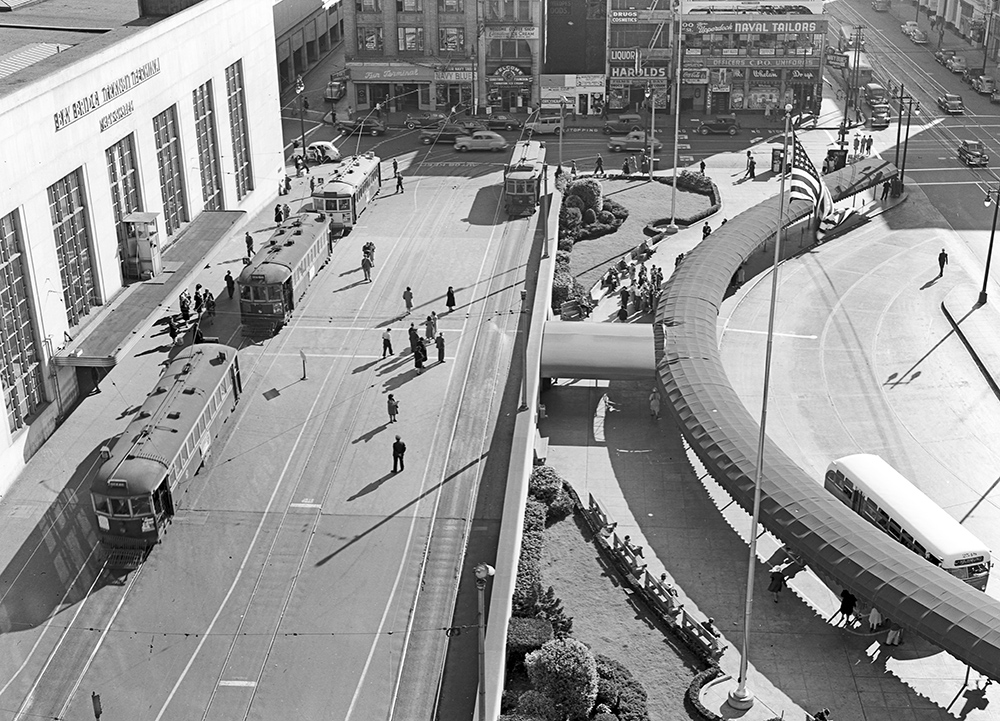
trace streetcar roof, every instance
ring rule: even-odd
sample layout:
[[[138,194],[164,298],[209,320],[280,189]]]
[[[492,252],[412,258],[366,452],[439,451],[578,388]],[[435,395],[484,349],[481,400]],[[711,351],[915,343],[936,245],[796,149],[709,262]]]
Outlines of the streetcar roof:
[[[312,246],[317,234],[326,232],[328,222],[320,217],[318,213],[308,212],[301,212],[285,223],[279,226],[246,266],[242,270],[237,280],[240,285],[258,285],[285,282],[291,275],[292,271]]]
[[[339,196],[352,196],[357,188],[381,163],[381,158],[370,152],[363,155],[350,156],[344,159],[339,165],[325,173],[317,174],[317,184],[311,195],[320,197]]]
[[[91,483],[91,492],[112,496],[131,496],[152,492],[162,481],[170,464],[179,452],[209,395],[213,393],[236,356],[235,348],[221,344],[205,343],[184,348],[167,365],[156,384],[121,435],[114,442],[110,458],[101,465]]]
[[[932,554],[945,560],[953,560],[969,553],[982,553],[989,560],[990,552],[986,545],[879,456],[871,454],[854,454],[835,460],[830,464],[829,469],[842,471],[869,497],[896,520]]]

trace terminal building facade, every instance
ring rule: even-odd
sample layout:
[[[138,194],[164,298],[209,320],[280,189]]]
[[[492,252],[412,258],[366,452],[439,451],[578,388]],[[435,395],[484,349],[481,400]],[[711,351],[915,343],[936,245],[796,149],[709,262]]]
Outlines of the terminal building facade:
[[[184,230],[205,211],[234,211],[250,217],[273,201],[284,167],[278,98],[272,4],[269,0],[101,0],[89,4],[87,15],[66,15],[65,4],[40,1],[5,12],[0,45],[9,51],[0,58],[0,253],[0,391],[6,412],[0,433],[0,494],[78,401],[82,375],[66,355],[66,347],[101,322],[102,310],[121,294],[156,279],[156,260],[175,243],[182,247]]]

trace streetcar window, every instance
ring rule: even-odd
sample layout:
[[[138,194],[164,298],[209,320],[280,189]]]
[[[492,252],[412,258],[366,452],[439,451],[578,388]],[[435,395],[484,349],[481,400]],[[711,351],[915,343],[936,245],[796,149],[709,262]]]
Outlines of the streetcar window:
[[[908,548],[913,549],[914,541],[912,537],[909,533],[902,529],[901,534],[901,539],[903,544]]]
[[[891,536],[897,540],[901,540],[901,529],[898,523],[891,519],[889,519],[888,527],[888,531]]]
[[[885,516],[874,502],[866,498],[864,502],[863,511],[863,515],[871,521],[879,525],[884,526],[881,518]]]
[[[275,301],[279,301],[283,300],[282,293],[282,286],[278,285],[271,285],[269,289],[270,300]]]
[[[151,502],[149,496],[134,497],[131,499],[132,513],[133,516],[143,516],[152,514]]]
[[[95,511],[104,514],[110,514],[109,498],[100,494],[93,494],[93,500]]]
[[[338,206],[339,206],[339,210],[344,211],[349,211],[351,208],[351,199],[347,198],[339,199]]]
[[[252,291],[250,286],[244,285],[240,287],[240,295],[242,300],[251,300],[251,295]]]
[[[268,298],[268,286],[259,286],[254,288],[253,301],[266,301]]]
[[[927,554],[926,550],[919,542],[915,541],[913,543],[913,550],[920,555],[926,558]]]
[[[130,515],[129,510],[128,499],[120,498],[110,498],[111,511],[111,515],[118,517],[127,517]]]

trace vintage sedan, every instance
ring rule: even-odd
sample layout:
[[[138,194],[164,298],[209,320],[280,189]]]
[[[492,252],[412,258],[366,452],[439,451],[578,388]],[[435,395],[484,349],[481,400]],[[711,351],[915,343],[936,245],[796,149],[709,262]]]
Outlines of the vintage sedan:
[[[457,138],[468,135],[473,131],[468,130],[460,124],[454,123],[443,123],[438,126],[421,130],[418,137],[419,141],[423,144],[428,145],[438,142],[444,142],[453,143]],[[481,126],[475,129],[483,129]]]
[[[960,95],[947,93],[937,98],[937,104],[940,109],[951,115],[955,115],[964,114],[964,104]]]
[[[623,136],[612,136],[609,140],[608,147],[612,152],[633,151],[639,151],[648,150],[650,145],[650,136],[645,132],[640,130],[638,131],[633,131]],[[659,151],[662,147],[662,143],[654,137],[652,141],[654,152]]]
[[[911,41],[915,44],[922,45],[927,44],[928,40],[927,35],[924,31],[918,29],[913,31],[909,35]]]
[[[919,29],[919,24],[915,21],[907,21],[900,26],[901,32],[905,35],[911,35],[911,33]]]
[[[384,123],[373,117],[366,117],[358,119],[341,120],[336,122],[335,126],[342,134],[349,135],[357,133],[375,136],[383,135],[387,129]]]
[[[884,129],[890,126],[892,118],[892,113],[889,104],[876,104],[872,106],[869,120],[871,129]]]
[[[329,162],[339,162],[342,158],[341,153],[337,147],[331,142],[327,141],[317,141],[309,144],[306,148],[305,157],[308,162],[313,164]],[[301,145],[293,151],[293,155],[301,156]]]
[[[973,167],[987,166],[990,156],[986,153],[986,149],[982,142],[974,140],[961,140],[958,149],[958,156],[961,161],[968,166]]]
[[[508,143],[504,138],[494,131],[485,130],[476,132],[469,136],[462,136],[457,138],[454,143],[454,148],[460,152],[465,152],[471,150],[488,150],[494,152],[499,152],[508,149]]]
[[[950,49],[938,49],[934,54],[935,60],[942,65],[946,65],[948,61],[952,57],[956,54],[956,50]]]
[[[960,74],[963,73],[968,66],[967,60],[964,56],[954,55],[947,61],[946,66],[952,73]]]
[[[985,95],[990,95],[995,91],[996,87],[994,79],[988,76],[980,75],[972,80],[972,87],[977,93]]]
[[[698,127],[697,132],[702,135],[707,135],[711,133],[722,134],[727,134],[734,137],[740,130],[740,125],[735,115],[722,115],[711,118],[702,121]]]
[[[406,128],[412,130],[418,128],[427,128],[436,126],[443,122],[448,122],[449,116],[440,112],[425,112],[417,114],[408,114],[403,123]]]
[[[603,127],[604,134],[611,135],[615,133],[627,133],[644,129],[645,123],[641,115],[635,114],[620,114],[617,119],[610,120],[606,120]]]
[[[496,130],[500,129],[509,130],[514,130],[522,127],[522,122],[515,116],[505,113],[494,113],[481,119],[489,130]]]

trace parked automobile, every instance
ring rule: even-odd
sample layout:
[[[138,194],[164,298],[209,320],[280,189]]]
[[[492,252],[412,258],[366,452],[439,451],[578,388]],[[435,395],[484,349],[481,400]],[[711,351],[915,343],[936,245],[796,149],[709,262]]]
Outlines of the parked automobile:
[[[958,156],[961,161],[968,166],[975,167],[986,166],[989,161],[989,156],[986,152],[986,149],[982,142],[974,140],[961,140],[958,149]]]
[[[968,66],[966,58],[964,56],[954,55],[946,62],[946,67],[953,73],[962,73]]]
[[[513,130],[522,127],[521,121],[515,116],[505,113],[494,113],[482,119],[486,123],[487,129],[494,130],[498,129]]]
[[[335,126],[342,134],[349,135],[357,133],[375,136],[383,135],[387,129],[384,123],[377,119],[372,117],[366,117],[362,118],[336,121]]]
[[[884,103],[889,94],[881,84],[874,82],[865,84],[862,91],[865,101],[870,105],[874,105]]]
[[[525,122],[524,127],[529,135],[536,133],[541,134],[551,134],[560,135],[563,131],[563,118],[558,115],[537,115]]]
[[[934,54],[935,60],[942,65],[946,65],[948,60],[955,55],[957,51],[952,49],[938,49]]]
[[[330,79],[324,94],[324,100],[327,102],[335,102],[341,99],[346,94],[347,86],[347,81],[342,78]]]
[[[920,29],[916,29],[909,33],[909,37],[914,44],[922,45],[927,44],[928,38],[926,33]]]
[[[610,119],[605,121],[603,129],[604,133],[610,135],[616,133],[626,133],[643,129],[645,125],[643,118],[637,114],[620,114],[617,119]]]
[[[888,12],[890,8],[890,0],[872,0],[871,5],[872,9],[878,12]]]
[[[985,95],[991,94],[995,91],[996,85],[994,79],[988,76],[981,75],[973,79],[972,83],[972,87],[977,93]]]
[[[455,149],[461,152],[465,152],[471,150],[488,150],[494,152],[499,152],[508,149],[508,143],[504,138],[494,131],[485,130],[473,133],[471,136],[461,136],[456,139],[454,145]]]
[[[975,79],[985,74],[987,70],[985,67],[966,67],[962,74],[963,81],[971,85]]]
[[[996,89],[990,94],[990,102],[994,104],[1000,103],[1000,91]]]
[[[883,129],[889,127],[892,117],[892,112],[889,104],[876,104],[872,106],[869,119],[869,124],[872,129]]]
[[[954,94],[945,94],[937,98],[937,104],[940,109],[949,114],[953,115],[964,114],[964,104],[960,95]]]
[[[339,162],[342,158],[341,153],[337,147],[331,142],[327,141],[317,141],[309,144],[306,148],[305,159],[310,163]],[[296,148],[292,155],[302,155],[300,148]]]
[[[740,130],[740,125],[735,115],[722,115],[711,118],[702,121],[698,127],[697,132],[702,135],[706,135],[713,133],[728,134],[732,136],[736,135]]]
[[[457,138],[468,135],[476,130],[485,129],[480,126],[471,131],[467,130],[463,125],[456,123],[442,123],[435,127],[422,129],[417,137],[422,144],[429,145],[438,142],[446,142],[453,143]]]
[[[408,114],[404,120],[404,126],[408,129],[412,130],[418,128],[427,128],[436,126],[441,123],[449,121],[449,115],[439,112],[424,112],[417,114]]]
[[[901,32],[905,35],[909,36],[912,32],[919,29],[919,24],[915,21],[907,21],[901,25]]]
[[[612,152],[633,151],[639,151],[648,150],[650,143],[650,139],[645,131],[640,130],[633,131],[623,136],[612,136],[609,140],[608,147]],[[654,152],[659,151],[662,147],[662,143],[654,137],[652,141]]]

